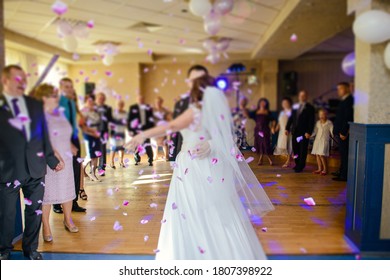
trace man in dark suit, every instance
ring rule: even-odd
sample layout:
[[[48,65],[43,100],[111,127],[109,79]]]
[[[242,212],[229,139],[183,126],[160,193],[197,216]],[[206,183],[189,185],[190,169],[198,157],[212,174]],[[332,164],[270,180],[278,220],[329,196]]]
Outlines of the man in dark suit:
[[[193,80],[200,77],[204,75],[209,75],[207,68],[201,65],[194,65],[188,70],[187,75],[187,83],[190,89],[192,88],[192,84]],[[180,115],[186,110],[188,109],[190,102],[190,97],[189,93],[182,95],[180,99],[175,103],[173,115],[174,119]],[[173,148],[169,153],[169,161],[175,161],[176,157],[181,149],[183,139],[181,134],[178,132],[171,135],[171,139],[173,143]]]
[[[55,156],[50,142],[42,103],[24,95],[26,84],[26,76],[22,68],[16,65],[10,65],[3,69],[1,78],[4,92],[0,94],[0,125],[1,129],[0,144],[0,260],[10,259],[10,253],[13,248],[12,243],[14,236],[16,205],[20,189],[22,189],[25,199],[25,227],[23,237],[22,247],[25,257],[35,260],[42,260],[42,255],[37,252],[39,232],[41,224],[42,204],[44,189],[44,182],[46,171],[46,165],[57,172],[63,169],[64,163]]]
[[[109,106],[105,104],[106,100],[106,97],[104,93],[98,93],[96,97],[96,100],[97,110],[101,116],[102,122],[101,121],[101,126],[99,127],[99,131],[101,135],[100,137],[102,142],[101,149],[102,154],[99,159],[99,165],[98,169],[101,170],[105,170],[106,168],[107,150],[107,143],[109,135],[108,136],[109,128],[109,123],[112,122],[112,108]],[[104,173],[102,173],[101,176],[104,176]]]
[[[154,127],[154,121],[153,110],[151,106],[145,104],[143,96],[139,95],[138,98],[138,103],[130,106],[129,110],[127,123],[129,132],[130,132],[131,136],[138,134],[138,133],[148,129]],[[150,139],[145,139],[144,145],[148,158],[149,166],[153,166],[153,151],[151,146]],[[141,158],[138,151],[134,155],[135,165],[139,165]]]
[[[294,154],[295,162],[296,164],[294,168],[295,172],[298,173],[302,172],[306,165],[307,152],[310,138],[314,128],[315,122],[315,109],[311,104],[307,102],[308,98],[308,93],[304,90],[299,92],[299,108],[293,111],[290,117],[286,126],[286,135],[292,132],[292,142]]]
[[[348,169],[348,159],[349,137],[349,122],[353,122],[354,114],[353,108],[354,104],[354,99],[350,92],[350,83],[342,82],[337,85],[338,96],[342,99],[338,107],[334,124],[334,128],[333,132],[338,141],[341,160],[341,163],[339,172],[333,175],[337,176],[332,180],[341,181],[347,181]]]

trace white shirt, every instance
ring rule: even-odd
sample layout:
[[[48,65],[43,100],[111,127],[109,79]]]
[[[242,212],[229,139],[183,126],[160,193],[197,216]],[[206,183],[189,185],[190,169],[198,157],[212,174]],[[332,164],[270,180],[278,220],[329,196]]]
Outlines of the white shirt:
[[[350,96],[350,94],[347,94],[345,95],[340,99],[344,100]]]
[[[16,98],[17,99],[18,99],[17,105],[18,105],[20,112],[20,114],[30,117],[28,112],[27,107],[25,100],[25,99],[23,96],[15,97],[3,92],[4,95],[10,109],[14,117],[16,117],[15,115],[14,108],[12,100]],[[31,130],[30,123],[26,123],[28,124],[24,124],[25,129],[27,138],[27,141],[29,141],[31,137]]]
[[[146,123],[146,111],[145,111],[147,107],[146,105],[142,104],[139,105],[140,111],[140,116],[141,120],[140,120],[142,125],[145,125]]]

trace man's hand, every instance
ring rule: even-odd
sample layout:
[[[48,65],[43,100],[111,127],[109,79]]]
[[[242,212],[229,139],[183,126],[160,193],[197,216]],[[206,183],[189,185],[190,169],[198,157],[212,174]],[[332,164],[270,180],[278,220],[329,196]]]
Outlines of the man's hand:
[[[288,136],[289,135],[289,131],[285,130],[285,135]]]
[[[341,140],[345,141],[347,138],[347,136],[345,136],[340,133],[339,135]]]
[[[65,164],[62,160],[62,158],[55,168],[54,171],[58,172],[64,169],[65,168]]]
[[[71,146],[71,152],[74,157],[75,155],[76,157],[78,150],[72,143]]]
[[[304,135],[306,139],[310,139],[311,135],[312,134],[306,133],[304,134],[306,135]]]
[[[196,156],[196,158],[201,159],[203,159],[209,156],[211,152],[211,145],[210,141],[203,141],[199,143],[198,143],[191,152],[192,154]]]
[[[139,146],[143,144],[145,140],[141,133],[132,138],[129,142],[124,145],[125,149],[126,149],[130,151],[135,151],[138,147]]]

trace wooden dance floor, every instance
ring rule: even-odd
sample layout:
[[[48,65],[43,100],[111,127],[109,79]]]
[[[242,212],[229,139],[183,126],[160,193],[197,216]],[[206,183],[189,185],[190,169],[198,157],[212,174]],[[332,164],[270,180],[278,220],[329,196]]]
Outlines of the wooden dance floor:
[[[108,167],[103,182],[91,182],[87,179],[85,188],[88,195],[88,201],[80,201],[80,205],[87,208],[87,213],[73,213],[73,219],[81,232],[74,234],[67,232],[62,225],[62,215],[56,214],[52,212],[51,217],[54,242],[50,243],[44,243],[41,236],[39,250],[45,252],[89,253],[112,254],[139,254],[154,255],[153,250],[157,248],[157,244],[162,216],[172,172],[169,163],[162,161],[156,161],[154,167],[148,167],[144,157],[142,165],[136,166],[129,162],[130,166],[124,169],[118,168],[114,170]],[[345,183],[331,181],[331,175],[325,176],[313,175],[314,165],[309,165],[305,173],[296,174],[290,169],[282,169],[280,163],[276,166],[258,166],[252,161],[251,166],[268,194],[275,205],[276,210],[265,216],[256,228],[260,240],[268,255],[339,254],[347,254],[354,253],[353,249],[343,237],[345,210]],[[317,206],[307,206],[302,199],[307,197],[313,197]],[[113,227],[116,221],[124,228],[116,231]],[[17,251],[21,246],[20,241],[16,247]]]

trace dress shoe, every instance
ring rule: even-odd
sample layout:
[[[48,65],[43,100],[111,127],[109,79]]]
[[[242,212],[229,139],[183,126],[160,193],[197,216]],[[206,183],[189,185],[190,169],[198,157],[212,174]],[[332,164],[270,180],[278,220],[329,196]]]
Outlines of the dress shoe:
[[[331,180],[343,182],[347,182],[347,178],[341,177],[336,177]]]
[[[10,260],[11,254],[10,252],[3,252],[5,253],[0,253],[0,260]]]
[[[330,174],[336,177],[339,177],[340,176],[340,172],[338,171],[334,172],[333,172]]]
[[[139,164],[139,162],[135,162],[135,165],[138,166]]]
[[[153,163],[151,162],[150,161],[149,166],[153,166]]]
[[[298,169],[294,169],[295,173],[300,173],[304,170],[302,169],[296,168]]]
[[[86,212],[86,208],[80,207],[77,203],[73,203],[72,210],[72,212]]]
[[[59,204],[59,206],[54,205],[56,206],[53,206],[53,212],[58,214],[62,214],[63,212],[62,208]]]
[[[26,258],[32,260],[43,260],[43,259],[42,255],[38,252],[36,251],[32,251],[34,252],[24,252],[25,259]]]
[[[63,224],[66,230],[72,233],[76,233],[79,232],[78,226],[77,228],[75,225],[68,226],[64,220],[63,223]]]

